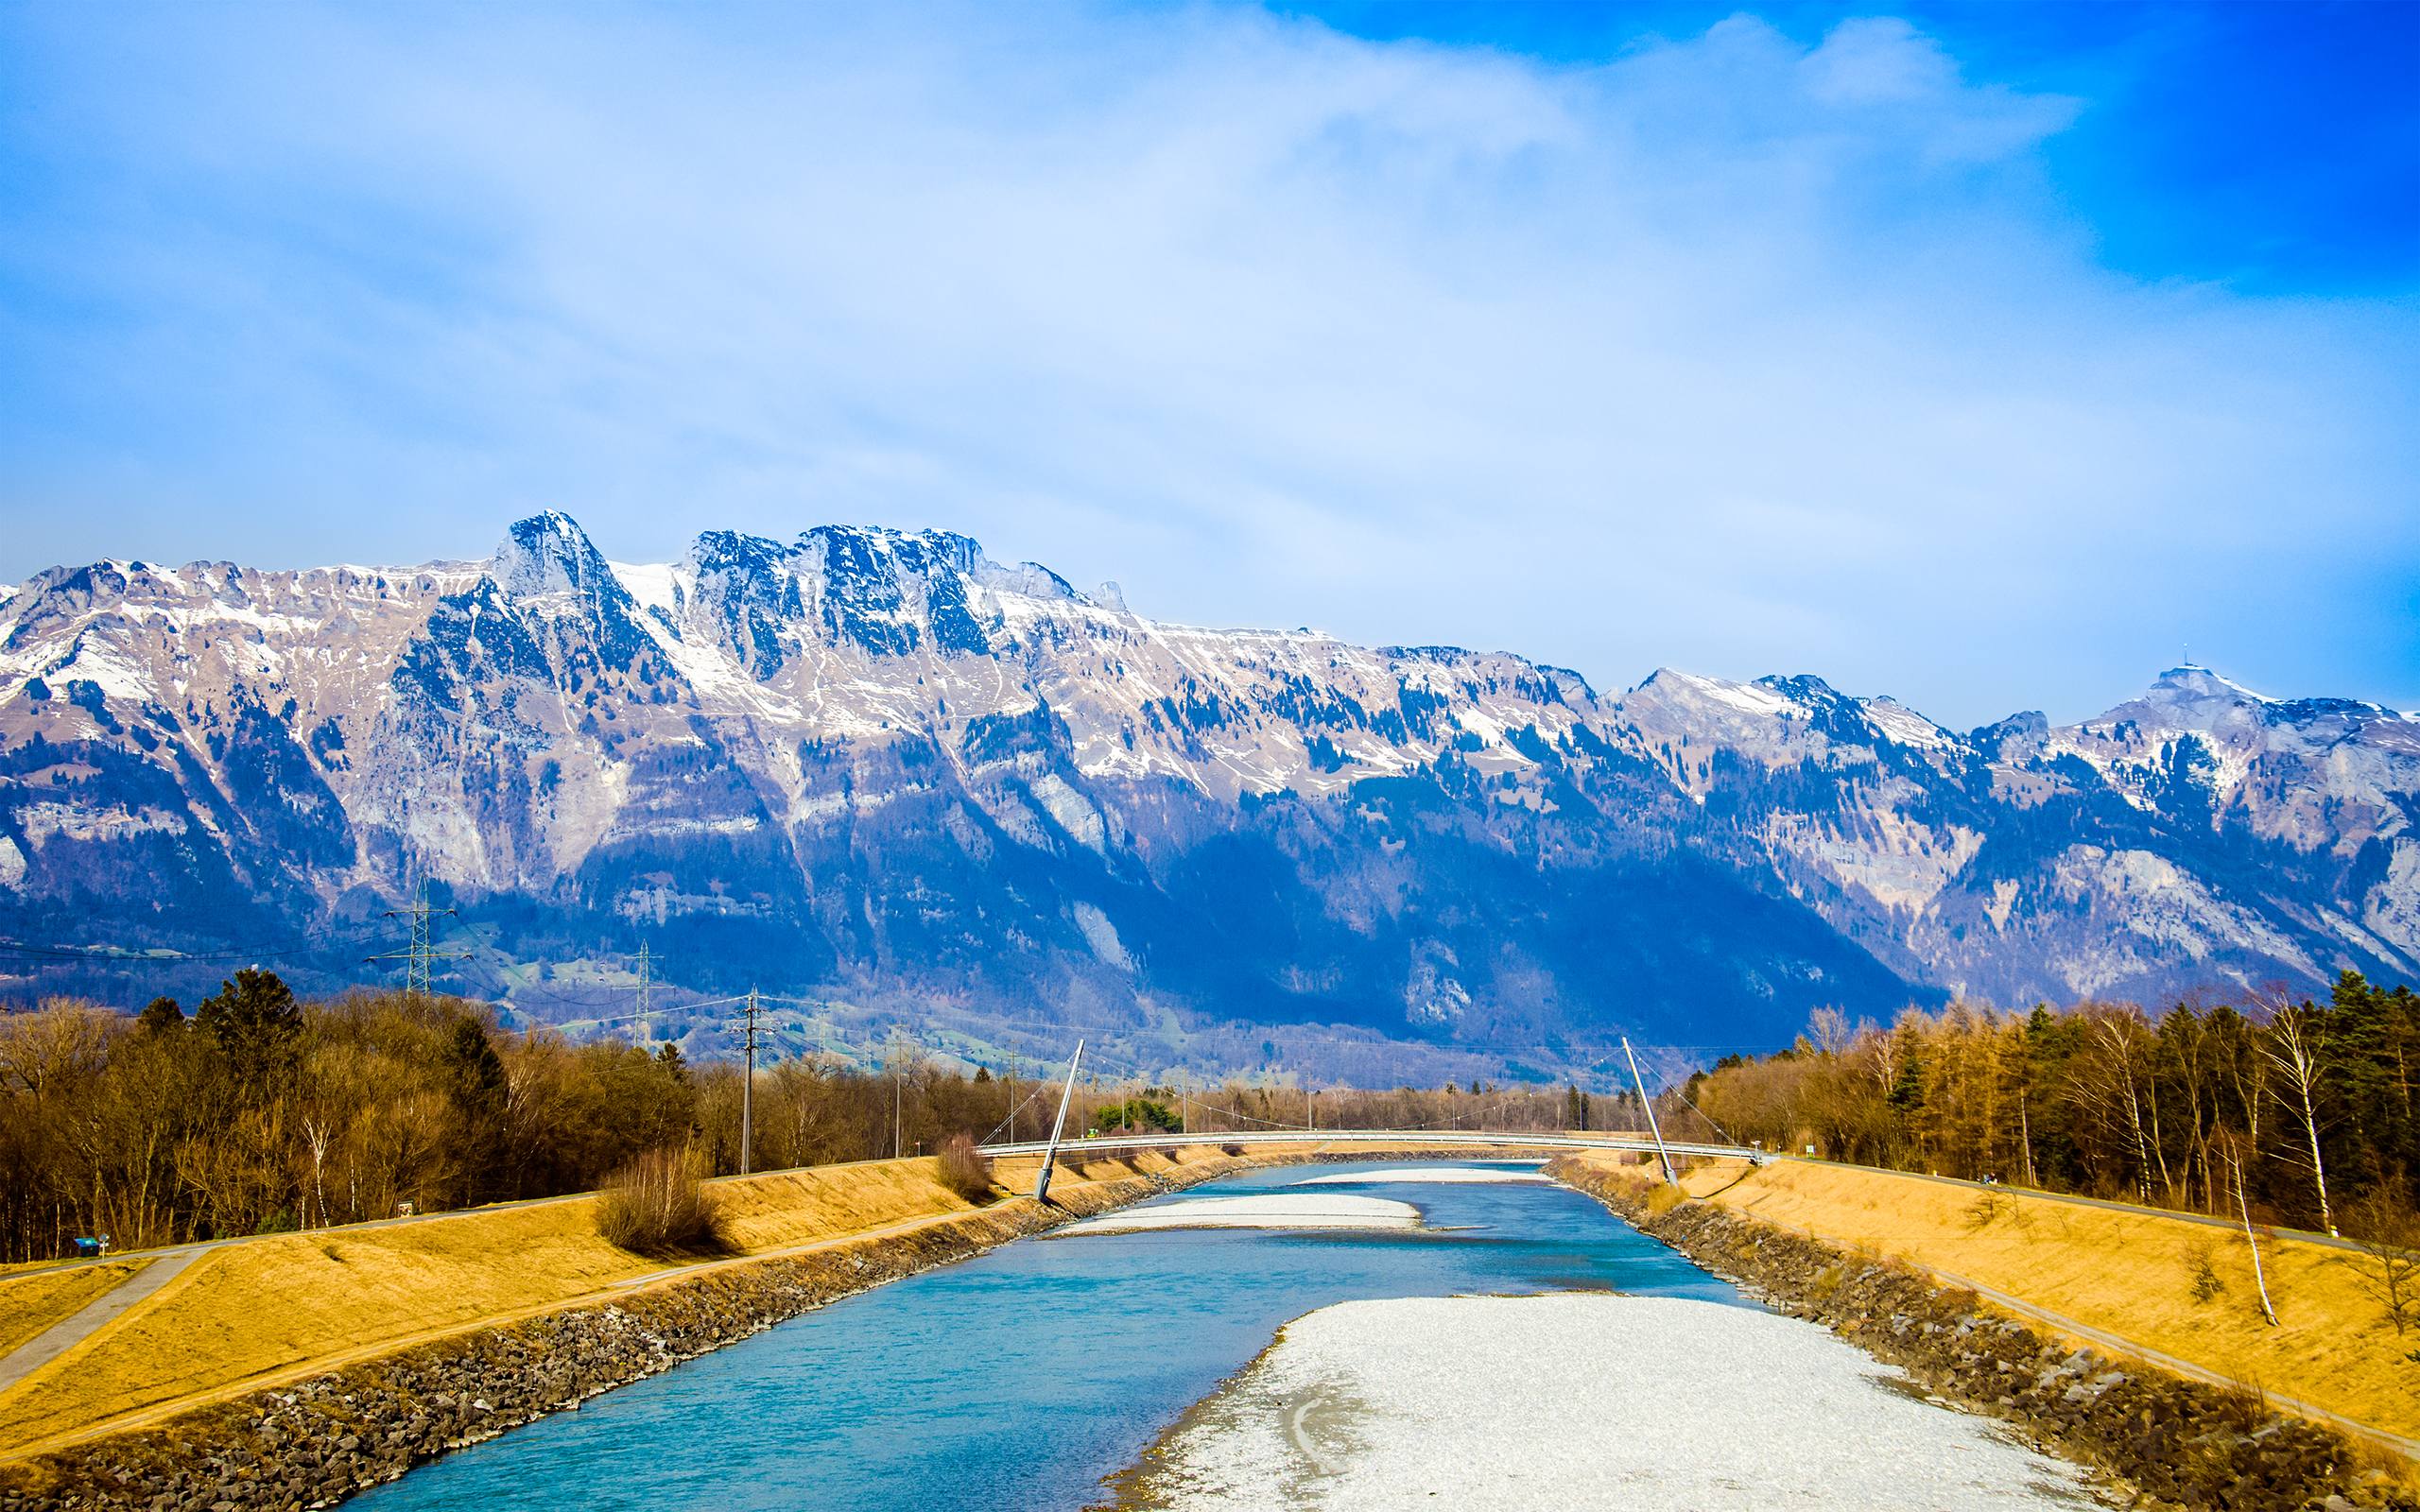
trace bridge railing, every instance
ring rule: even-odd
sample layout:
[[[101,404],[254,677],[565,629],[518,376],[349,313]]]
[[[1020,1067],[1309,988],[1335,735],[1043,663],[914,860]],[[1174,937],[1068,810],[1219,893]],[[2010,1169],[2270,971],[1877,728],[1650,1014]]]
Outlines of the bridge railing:
[[[1062,1139],[1059,1148],[1064,1153],[1201,1145],[1350,1144],[1413,1144],[1425,1148],[1461,1147],[1499,1148],[1597,1149],[1654,1154],[1659,1146],[1653,1139],[1638,1135],[1548,1133],[1522,1131],[1347,1129],[1316,1129],[1241,1132],[1110,1134]],[[1662,1148],[1676,1156],[1744,1160],[1760,1164],[1773,1158],[1770,1152],[1737,1145],[1665,1141]],[[979,1149],[985,1157],[1003,1158],[1045,1154],[1050,1146],[1046,1141],[986,1144]]]

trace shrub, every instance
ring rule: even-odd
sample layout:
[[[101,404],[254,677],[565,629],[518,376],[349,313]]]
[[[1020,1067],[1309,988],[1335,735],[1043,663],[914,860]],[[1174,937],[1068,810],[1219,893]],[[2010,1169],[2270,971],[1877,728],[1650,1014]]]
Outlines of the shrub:
[[[1999,1193],[1987,1188],[1980,1192],[1965,1211],[1964,1223],[1969,1231],[1977,1231],[1988,1227],[2002,1215],[2013,1204]]]
[[[596,1217],[597,1233],[618,1248],[649,1258],[729,1253],[733,1248],[715,1201],[702,1188],[707,1169],[702,1153],[691,1147],[648,1150],[613,1175],[599,1194]]]
[[[1134,1097],[1097,1109],[1089,1125],[1098,1133],[1129,1132],[1180,1132],[1181,1121],[1179,1114],[1162,1103],[1143,1097]]]
[[[937,1157],[940,1178],[944,1186],[967,1201],[978,1203],[988,1200],[994,1189],[993,1172],[989,1159],[981,1154],[969,1135],[959,1133],[951,1136],[942,1143]]]
[[[1245,1146],[1239,1143],[1226,1143],[1219,1146],[1222,1154],[1231,1157],[1242,1157],[1245,1152]]]

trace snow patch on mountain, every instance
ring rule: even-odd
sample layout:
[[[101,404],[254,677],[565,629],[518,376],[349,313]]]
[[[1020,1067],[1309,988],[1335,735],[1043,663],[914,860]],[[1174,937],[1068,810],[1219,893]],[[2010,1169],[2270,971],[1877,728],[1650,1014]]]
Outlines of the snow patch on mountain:
[[[1881,734],[1904,746],[1932,749],[1947,749],[1959,745],[1957,737],[1931,720],[1885,696],[1858,700],[1867,718]]]
[[[2420,971],[2420,840],[2400,836],[2392,842],[2385,875],[2362,902],[2361,919],[2369,931],[2393,946],[2406,963]]]

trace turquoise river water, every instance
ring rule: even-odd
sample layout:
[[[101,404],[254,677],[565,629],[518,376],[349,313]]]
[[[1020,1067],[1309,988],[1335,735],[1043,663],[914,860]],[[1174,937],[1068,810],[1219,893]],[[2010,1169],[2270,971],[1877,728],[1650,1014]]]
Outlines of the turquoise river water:
[[[1585,1289],[1740,1301],[1729,1287],[1559,1184],[1354,1184],[1306,1190],[1392,1197],[1420,1207],[1427,1228],[1408,1232],[1173,1230],[1027,1240],[868,1292],[417,1469],[353,1503],[367,1512],[416,1512],[436,1508],[1044,1509],[1065,1512],[1102,1501],[1102,1478],[1125,1468],[1177,1417],[1258,1354],[1285,1322],[1320,1307],[1350,1299]],[[1165,1201],[1279,1190],[1314,1176],[1379,1170],[1377,1164],[1272,1169],[1204,1185]]]

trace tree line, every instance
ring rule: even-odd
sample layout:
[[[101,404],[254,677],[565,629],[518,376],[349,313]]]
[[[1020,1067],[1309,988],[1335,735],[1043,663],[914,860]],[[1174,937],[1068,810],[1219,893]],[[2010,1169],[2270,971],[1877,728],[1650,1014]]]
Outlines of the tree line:
[[[108,1234],[119,1249],[343,1223],[593,1189],[644,1152],[690,1148],[714,1175],[740,1169],[742,1072],[730,1061],[689,1062],[674,1042],[574,1041],[554,1029],[503,1032],[484,1004],[379,992],[305,1004],[270,971],[243,971],[191,1013],[163,998],[135,1016],[70,999],[0,1017],[0,1263],[55,1257],[79,1235]],[[2030,1185],[2301,1227],[2376,1228],[2420,1206],[2420,1128],[2411,1091],[2420,1065],[2420,999],[2345,972],[2324,1002],[2264,992],[2242,1004],[2184,1002],[2153,1017],[2128,1004],[2090,1004],[2015,1015],[1969,1005],[1903,1014],[1888,1028],[1820,1010],[1794,1046],[1766,1057],[1727,1057],[1657,1102],[1668,1126],[1853,1161]],[[875,1068],[826,1056],[784,1058],[756,1072],[749,1166],[761,1170],[931,1152],[950,1136],[1039,1139],[1056,1111],[1058,1084],[967,1069],[900,1040]],[[1551,1129],[1641,1127],[1637,1098],[1537,1085],[1369,1089],[1100,1082],[1076,1088],[1068,1131],[1179,1128],[1206,1136],[1306,1127]]]
[[[683,1150],[717,1176],[740,1169],[742,1071],[731,1061],[690,1062],[673,1042],[575,1041],[554,1029],[503,1032],[484,1004],[388,991],[304,1003],[271,971],[241,971],[190,1012],[164,998],[134,1014],[70,999],[0,1016],[0,1263],[59,1257],[80,1236],[107,1234],[118,1250],[324,1226],[596,1189],[646,1153]],[[758,1171],[936,1151],[948,1136],[1043,1138],[1057,1108],[1059,1086],[942,1060],[901,1039],[877,1068],[820,1055],[761,1064],[754,1078],[749,1166]],[[1087,1080],[1073,1095],[1067,1133],[1174,1125],[1205,1135],[1303,1126],[1555,1128],[1590,1115],[1614,1118],[1616,1100],[1537,1087],[1379,1091],[1140,1085]]]
[[[2098,1003],[2013,1014],[1958,1003],[1935,1014],[1910,1009],[1887,1028],[1820,1010],[1794,1046],[1766,1057],[1726,1057],[1685,1089],[1694,1106],[1732,1136],[1844,1160],[2026,1185],[2329,1231],[2393,1227],[2420,1204],[2420,1120],[2413,1115],[2414,1080],[2420,1077],[2420,1001],[2407,986],[2386,990],[2347,971],[2323,1002],[2269,989],[2237,1003],[2179,1002],[2154,1016],[2133,1005]]]

